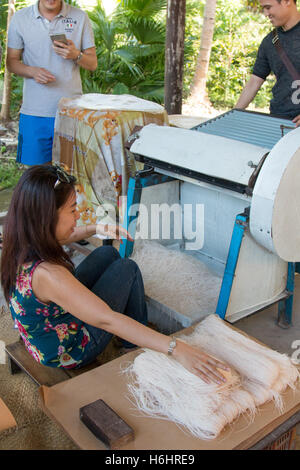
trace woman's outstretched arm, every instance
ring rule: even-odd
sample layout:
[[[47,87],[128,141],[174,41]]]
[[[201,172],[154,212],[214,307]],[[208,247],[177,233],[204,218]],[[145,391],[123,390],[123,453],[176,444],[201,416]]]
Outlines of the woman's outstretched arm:
[[[65,245],[76,242],[80,240],[88,238],[96,234],[100,234],[109,237],[109,238],[119,240],[121,237],[130,239],[131,241],[132,239],[128,232],[122,227],[118,225],[100,224],[90,224],[86,225],[76,226],[73,232],[69,238],[60,242]]]
[[[141,324],[125,315],[114,311],[102,300],[82,284],[64,267],[44,262],[39,265],[33,275],[32,284],[33,290],[38,299],[47,303],[51,301],[59,305],[65,310],[84,322],[107,331],[141,347],[144,347],[167,354],[170,342],[170,338]],[[178,340],[172,356],[191,372],[197,375],[207,382],[222,383],[225,379],[218,369],[229,370],[225,365],[196,348]]]

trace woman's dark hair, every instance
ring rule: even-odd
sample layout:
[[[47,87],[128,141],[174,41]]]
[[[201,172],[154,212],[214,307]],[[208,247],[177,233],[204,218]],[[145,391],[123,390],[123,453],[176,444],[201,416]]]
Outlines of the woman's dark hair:
[[[4,225],[3,236],[3,244],[1,260],[1,282],[7,303],[15,285],[17,273],[22,265],[28,262],[42,260],[64,266],[71,271],[73,267],[73,263],[56,238],[55,233],[58,217],[58,209],[64,205],[74,189],[75,178],[65,173],[58,167],[47,165],[35,165],[24,172],[14,190]]]

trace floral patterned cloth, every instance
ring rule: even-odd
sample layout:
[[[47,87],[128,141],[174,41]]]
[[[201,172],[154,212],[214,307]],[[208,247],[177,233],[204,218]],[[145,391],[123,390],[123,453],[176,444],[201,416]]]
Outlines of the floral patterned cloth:
[[[37,362],[47,366],[54,367],[73,368],[79,365],[82,361],[83,354],[86,346],[90,340],[89,334],[82,321],[73,316],[62,308],[54,303],[45,304],[37,299],[33,292],[31,283],[32,277],[34,271],[41,261],[29,263],[22,266],[17,277],[15,288],[10,298],[9,306],[11,311],[12,316],[27,350]]]
[[[78,224],[115,223],[118,216],[122,219],[120,197],[126,196],[129,178],[139,169],[143,168],[143,164],[136,162],[132,155],[125,149],[125,142],[131,134],[136,126],[144,126],[151,123],[159,125],[168,125],[168,115],[161,105],[129,95],[117,95],[87,94],[76,98],[62,98],[59,103],[55,123],[52,160],[62,166],[67,171],[76,177],[78,184],[76,188],[77,196],[77,207],[80,217]]]

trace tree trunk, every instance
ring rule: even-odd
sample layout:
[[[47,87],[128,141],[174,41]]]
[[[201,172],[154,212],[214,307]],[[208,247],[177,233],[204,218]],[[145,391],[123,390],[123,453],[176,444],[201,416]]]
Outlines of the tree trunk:
[[[206,0],[201,38],[200,51],[197,60],[196,69],[190,96],[188,100],[190,104],[202,104],[208,102],[206,87],[207,77],[210,57],[213,40],[213,35],[214,31],[216,7],[217,0]]]
[[[0,118],[2,121],[6,121],[10,120],[10,110],[11,88],[11,75],[6,66],[5,69],[3,89],[3,96],[1,110]],[[8,6],[7,25],[7,31],[6,38],[7,38],[10,21],[15,11],[15,0],[9,0]],[[7,55],[7,40],[6,42],[5,59]]]
[[[168,114],[181,114],[182,106],[183,65],[184,61],[184,47],[185,25],[186,0],[168,0],[167,17],[166,53],[165,54],[165,108]]]

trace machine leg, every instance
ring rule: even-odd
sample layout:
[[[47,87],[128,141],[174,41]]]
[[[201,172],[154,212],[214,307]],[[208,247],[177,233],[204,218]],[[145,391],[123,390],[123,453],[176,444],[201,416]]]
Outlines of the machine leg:
[[[133,214],[133,209],[136,204],[139,204],[141,196],[141,188],[138,189],[136,179],[130,178],[128,187],[126,211],[124,219],[123,227],[128,231],[133,239],[135,238],[136,224],[138,213]],[[123,238],[119,250],[121,257],[128,257],[132,254],[133,250],[134,242]]]
[[[135,238],[136,229],[136,225],[139,213],[138,209],[140,204],[142,189],[147,187],[172,181],[174,181],[174,178],[164,175],[160,175],[152,172],[153,169],[148,170],[139,171],[139,174],[134,178],[130,178],[128,186],[126,210],[124,220],[123,226],[130,234],[133,239]],[[133,253],[134,242],[126,239],[122,239],[122,243],[119,250],[121,257],[128,257]]]
[[[277,323],[279,327],[286,329],[292,326],[292,317],[293,301],[294,285],[295,267],[295,263],[288,263],[288,269],[287,284],[286,289],[289,295],[286,299],[280,301],[278,307],[278,318]]]
[[[227,260],[225,269],[217,307],[215,312],[223,319],[225,318],[232,287],[236,267],[245,230],[247,226],[247,222],[248,220],[247,216],[243,214],[239,214],[236,218],[234,226]]]
[[[104,239],[102,243],[104,247],[105,246],[112,246],[113,244],[113,240],[111,239]]]

